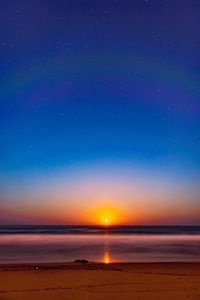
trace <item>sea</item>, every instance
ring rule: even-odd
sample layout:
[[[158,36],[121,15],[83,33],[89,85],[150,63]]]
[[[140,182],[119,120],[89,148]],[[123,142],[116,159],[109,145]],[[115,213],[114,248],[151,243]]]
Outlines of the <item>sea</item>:
[[[84,259],[93,262],[101,262],[105,263],[120,262],[200,262],[200,226],[102,226],[76,226],[72,225],[56,226],[53,225],[49,226],[0,226],[0,264],[17,263],[57,263],[72,262],[78,259]]]

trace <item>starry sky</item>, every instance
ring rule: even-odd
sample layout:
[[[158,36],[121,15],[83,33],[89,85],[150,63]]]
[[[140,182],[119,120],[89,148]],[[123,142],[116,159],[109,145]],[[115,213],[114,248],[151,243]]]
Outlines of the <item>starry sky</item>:
[[[46,1],[34,0],[2,0],[0,4],[0,224],[98,224],[104,216],[113,218],[113,224],[200,224],[200,41],[200,0],[100,0],[50,0]]]

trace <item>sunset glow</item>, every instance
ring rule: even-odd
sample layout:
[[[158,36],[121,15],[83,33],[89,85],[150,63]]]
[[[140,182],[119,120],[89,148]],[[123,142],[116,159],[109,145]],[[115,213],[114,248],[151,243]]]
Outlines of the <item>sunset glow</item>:
[[[113,170],[112,165],[104,171],[98,166],[89,168],[85,171],[73,171],[73,176],[69,177],[66,172],[54,172],[52,176],[35,177],[23,179],[19,177],[17,182],[13,184],[13,188],[4,193],[1,198],[1,222],[5,223],[9,220],[16,224],[80,224],[101,225],[105,226],[112,225],[135,224],[174,224],[195,223],[198,218],[198,211],[200,207],[198,199],[198,193],[199,185],[195,186],[195,182],[187,180],[187,184],[182,184],[183,179],[178,180],[171,175],[166,174],[161,176],[160,172],[141,172],[138,168],[133,172],[128,168],[117,167]],[[16,206],[12,205],[13,201],[19,204]],[[191,185],[192,190],[188,189],[188,185]],[[190,206],[186,205],[188,202],[190,198]]]
[[[116,225],[125,222],[127,216],[126,215],[123,208],[116,203],[116,206],[114,206],[114,202],[112,205],[105,205],[98,207],[93,208],[91,213],[92,217],[91,222],[92,224],[107,225]]]

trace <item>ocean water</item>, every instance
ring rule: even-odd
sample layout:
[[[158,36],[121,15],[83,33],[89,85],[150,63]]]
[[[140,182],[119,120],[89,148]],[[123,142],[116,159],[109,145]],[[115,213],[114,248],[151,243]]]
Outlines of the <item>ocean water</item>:
[[[102,226],[0,226],[0,263],[20,263],[59,262],[72,262],[76,259],[86,259],[90,261],[107,263],[114,262],[200,262],[200,226],[130,226],[112,226],[106,228]]]

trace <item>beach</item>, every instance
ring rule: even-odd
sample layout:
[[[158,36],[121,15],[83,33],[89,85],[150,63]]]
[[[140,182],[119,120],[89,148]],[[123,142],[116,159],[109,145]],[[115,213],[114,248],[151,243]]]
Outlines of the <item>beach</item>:
[[[0,299],[91,299],[148,299],[200,299],[200,263],[111,263],[107,264],[103,263],[88,263],[84,264],[78,263],[44,263],[40,264],[0,264]]]

